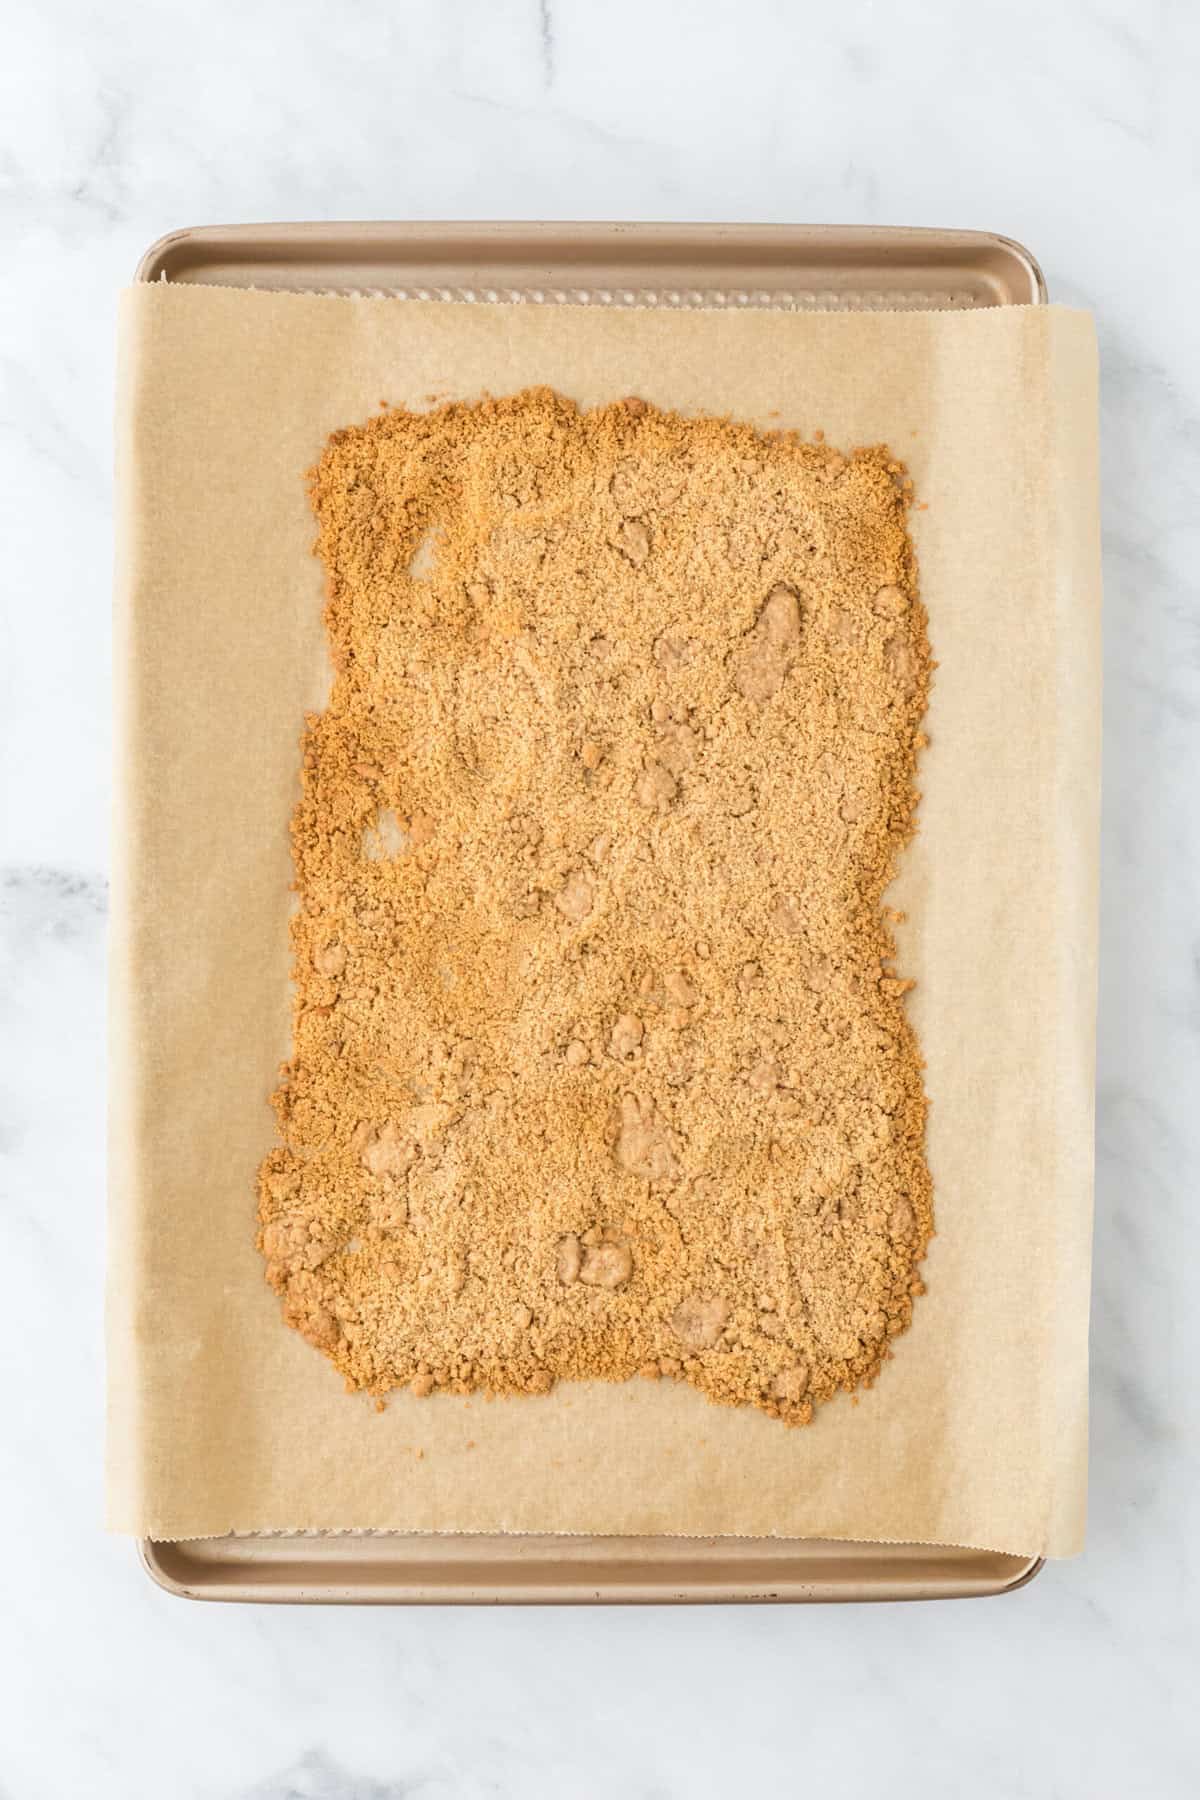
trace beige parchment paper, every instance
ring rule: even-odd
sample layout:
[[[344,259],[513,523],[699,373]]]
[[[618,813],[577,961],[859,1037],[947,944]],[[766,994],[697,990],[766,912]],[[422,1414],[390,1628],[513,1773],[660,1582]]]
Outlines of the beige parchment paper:
[[[1099,615],[1095,338],[1087,315],[1056,307],[871,315],[487,305],[277,294],[160,284],[127,291],[120,314],[117,785],[112,940],[109,1524],[162,1539],[255,1530],[328,1528],[780,1535],[926,1541],[1065,1556],[1080,1549],[1084,1524],[1098,821]],[[289,843],[302,714],[326,693],[322,590],[303,478],[329,432],[390,403],[507,392],[545,382],[589,406],[634,392],[659,405],[823,431],[838,446],[886,440],[908,464],[927,510],[911,514],[937,670],[921,774],[920,832],[890,898],[910,911],[899,957],[927,1063],[937,1233],[924,1268],[929,1288],[874,1391],[834,1402],[800,1431],[666,1382],[566,1385],[540,1400],[394,1396],[381,1416],[283,1323],[254,1246],[255,1168],[274,1135],[267,1099],[289,1040]]]

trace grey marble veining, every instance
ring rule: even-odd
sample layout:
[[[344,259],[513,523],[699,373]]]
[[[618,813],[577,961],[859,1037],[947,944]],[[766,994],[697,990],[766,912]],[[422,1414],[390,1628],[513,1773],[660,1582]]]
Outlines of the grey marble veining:
[[[0,89],[0,489],[5,601],[0,632],[0,1241],[6,1475],[0,1483],[0,1793],[7,1800],[399,1800],[399,1796],[670,1800],[745,1792],[995,1800],[1182,1800],[1200,1790],[1197,1379],[1200,1327],[1194,1294],[1200,1164],[1200,339],[1197,335],[1200,13],[1168,0],[807,5],[715,0],[369,0],[339,8],[314,0],[213,0],[205,7],[16,0],[6,14]],[[979,226],[1010,232],[1041,256],[1054,296],[1094,307],[1102,339],[1106,606],[1104,801],[1091,1524],[1088,1551],[1007,1601],[922,1608],[511,1612],[296,1611],[186,1607],[149,1587],[125,1542],[100,1535],[101,1305],[112,365],[115,295],[149,240],[175,225],[243,219],[402,216],[797,219]]]

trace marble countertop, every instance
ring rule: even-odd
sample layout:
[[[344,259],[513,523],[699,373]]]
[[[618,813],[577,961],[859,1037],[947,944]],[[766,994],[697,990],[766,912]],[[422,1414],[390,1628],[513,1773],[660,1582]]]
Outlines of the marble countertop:
[[[0,1150],[7,1474],[0,1484],[0,1794],[7,1800],[400,1800],[401,1795],[701,1798],[728,1793],[1167,1800],[1200,1791],[1197,1386],[1200,1334],[1193,1278],[1200,1168],[1200,342],[1197,334],[1200,15],[1185,6],[1117,0],[782,4],[777,0],[407,0],[336,7],[313,0],[212,0],[203,8],[19,0],[7,11],[0,109],[0,466],[7,592],[0,663]],[[115,295],[150,240],[181,223],[320,218],[550,217],[840,221],[989,227],[1024,240],[1042,260],[1053,296],[1094,308],[1102,343],[1107,655],[1091,1524],[1088,1551],[1007,1600],[878,1609],[434,1611],[196,1607],[166,1597],[141,1576],[130,1543],[101,1534],[104,955],[109,764],[110,449]]]

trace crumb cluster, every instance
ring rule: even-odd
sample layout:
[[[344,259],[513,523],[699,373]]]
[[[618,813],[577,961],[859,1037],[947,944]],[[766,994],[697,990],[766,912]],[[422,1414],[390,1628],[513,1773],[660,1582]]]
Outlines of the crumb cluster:
[[[559,1379],[671,1377],[798,1424],[837,1391],[871,1381],[910,1316],[932,1220],[921,1059],[905,1010],[884,892],[913,825],[915,765],[932,666],[906,521],[911,486],[885,448],[839,451],[729,421],[665,414],[635,399],[587,412],[545,388],[426,413],[393,410],[331,437],[311,478],[335,679],[327,708],[305,721],[301,797],[292,822],[296,893],[294,1046],[274,1099],[281,1139],[260,1169],[260,1247],[286,1317],[360,1390],[547,1392]]]

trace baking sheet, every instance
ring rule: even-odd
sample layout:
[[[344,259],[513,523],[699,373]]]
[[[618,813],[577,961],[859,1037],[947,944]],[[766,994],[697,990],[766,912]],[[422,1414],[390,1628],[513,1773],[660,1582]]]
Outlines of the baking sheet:
[[[157,1539],[263,1529],[732,1533],[915,1540],[1064,1555],[1080,1547],[1083,1522],[1092,1085],[1098,678],[1094,342],[1087,317],[1059,308],[864,316],[469,305],[258,294],[160,285],[130,290],[122,306],[119,788],[114,891],[110,1524]],[[253,1246],[253,1173],[273,1131],[265,1099],[288,1041],[286,824],[294,798],[300,713],[325,691],[319,584],[302,476],[327,432],[391,402],[510,389],[545,380],[587,404],[635,391],[658,403],[822,429],[838,444],[887,439],[909,464],[928,510],[913,519],[939,672],[923,769],[922,830],[894,896],[913,913],[901,946],[933,1096],[929,1141],[940,1231],[925,1266],[930,1289],[875,1392],[826,1408],[812,1429],[795,1433],[667,1384],[565,1386],[543,1401],[395,1397],[382,1417],[346,1396],[326,1363],[281,1325]]]

